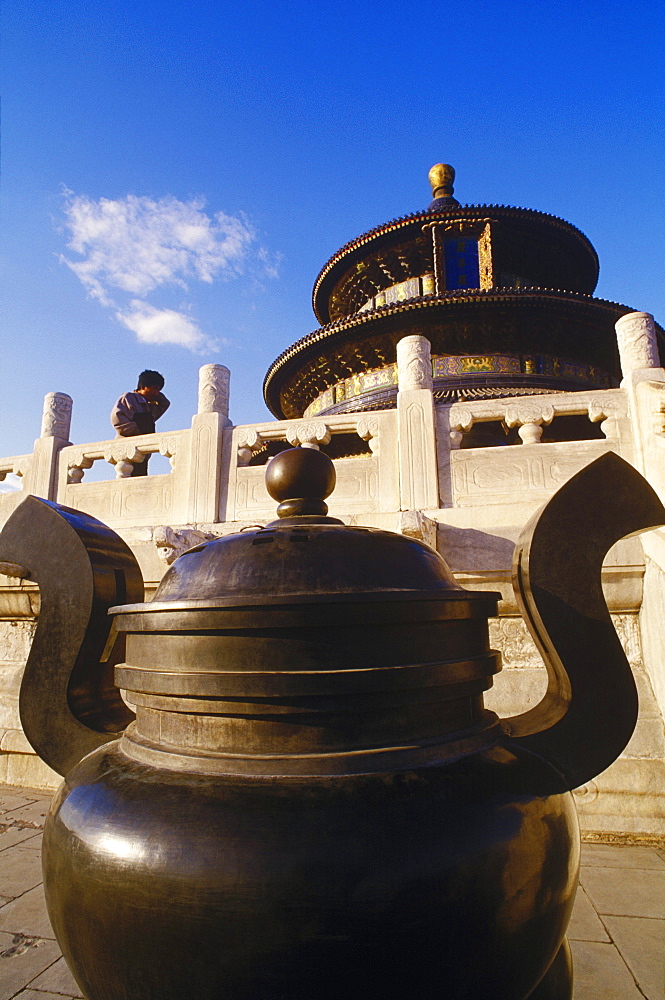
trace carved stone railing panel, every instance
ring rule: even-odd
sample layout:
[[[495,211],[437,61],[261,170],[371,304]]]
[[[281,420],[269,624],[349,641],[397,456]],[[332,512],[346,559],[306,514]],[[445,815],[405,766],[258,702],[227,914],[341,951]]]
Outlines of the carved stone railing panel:
[[[663,443],[662,439],[665,435],[665,382],[647,381],[640,386],[641,394],[645,404],[644,408],[646,412],[649,430],[656,437],[659,448]]]
[[[518,617],[502,617],[489,620],[490,646],[502,653],[503,670],[494,678],[493,688],[485,695],[485,705],[503,717],[509,717],[527,710],[539,702],[547,687],[547,675],[540,655],[522,619]],[[633,673],[638,690],[640,703],[640,714],[634,734],[621,756],[625,759],[647,759],[662,758],[665,753],[665,743],[663,738],[662,719],[644,663],[639,618],[636,613],[612,613],[611,618]]]
[[[505,425],[510,428],[517,427],[519,436],[524,444],[532,444],[539,443],[543,430],[543,426],[549,425],[554,420],[554,408],[546,398],[534,398],[512,403],[506,407],[504,417]]]
[[[267,519],[274,515],[275,506],[264,487],[265,466],[249,466],[251,459],[271,441],[284,441],[293,446],[324,447],[338,434],[356,433],[361,440],[369,442],[371,454],[336,459],[337,484],[329,505],[342,514],[347,511],[364,512],[373,509],[398,509],[398,488],[395,465],[391,458],[396,447],[394,410],[369,414],[357,413],[329,416],[324,419],[281,421],[263,424],[240,426],[234,428],[225,507],[226,518],[230,520]],[[391,437],[382,460],[381,439],[387,436]]]
[[[460,449],[465,434],[477,423],[492,421],[502,422],[508,427],[517,427],[522,442],[528,445],[540,443],[543,427],[549,425],[559,416],[586,415],[591,422],[600,422],[601,428],[607,439],[618,435],[617,422],[628,417],[628,406],[626,396],[622,389],[600,391],[534,395],[535,396],[458,402],[449,407],[450,449],[456,450]]]
[[[61,462],[65,463],[67,484],[81,484],[85,471],[91,468],[95,462],[103,460],[114,467],[116,480],[131,477],[134,464],[142,462],[149,454],[160,454],[169,458],[172,470],[175,469],[178,452],[189,437],[189,431],[174,431],[122,438],[118,438],[108,441],[69,446],[61,451]]]
[[[383,419],[390,414],[365,414],[361,413],[327,417],[325,421],[321,419],[278,421],[268,424],[242,425],[235,428],[235,449],[238,466],[243,467],[248,465],[252,457],[263,449],[269,441],[287,441],[292,447],[302,446],[318,448],[329,443],[334,435],[351,432],[369,443],[372,453],[378,453],[379,439]]]
[[[0,459],[0,482],[4,482],[9,474],[19,478],[18,488],[6,488],[0,492],[0,527],[4,523],[14,510],[23,500],[26,487],[26,478],[29,474],[32,462],[32,455],[24,455],[8,457]]]
[[[247,466],[254,454],[259,452],[264,446],[266,440],[258,430],[254,427],[240,428],[236,438],[236,444],[237,464],[240,466]]]
[[[191,433],[188,429],[70,446],[62,449],[59,457],[60,471],[57,501],[76,509],[83,510],[100,519],[116,524],[120,522],[132,525],[153,524],[166,521],[181,523],[188,521],[190,449]],[[171,459],[171,474],[158,474],[130,478],[134,463],[142,461],[149,454],[161,454]],[[84,472],[98,462],[105,462],[115,470],[115,479],[84,481]]]
[[[20,730],[19,695],[24,668],[37,624],[34,620],[2,620],[0,624],[0,714],[0,731],[11,729]]]
[[[611,449],[608,441],[579,441],[572,450],[568,443],[540,443],[537,448],[524,448],[520,446],[500,448],[458,450],[450,453],[450,465],[453,506],[462,507],[496,504],[541,503],[550,496],[573,475],[591,461]]]

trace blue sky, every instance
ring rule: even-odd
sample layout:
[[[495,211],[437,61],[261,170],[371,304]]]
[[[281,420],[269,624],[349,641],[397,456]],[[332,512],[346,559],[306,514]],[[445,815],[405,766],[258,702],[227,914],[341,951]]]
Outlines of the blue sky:
[[[267,419],[261,391],[264,372],[281,350],[316,327],[309,296],[318,270],[339,246],[375,225],[428,205],[427,171],[435,161],[451,162],[457,170],[455,194],[461,202],[520,205],[560,215],[583,230],[596,246],[602,266],[597,295],[652,312],[665,323],[663,162],[665,103],[661,70],[665,16],[662,2],[482,2],[274,2],[75,0],[6,0],[3,13],[2,276],[0,455],[28,453],[39,430],[43,394],[65,391],[74,398],[72,440],[82,442],[112,437],[107,412],[145,366],[163,371],[172,405],[160,427],[186,428],[196,407],[197,370],[205,362],[223,363],[231,369],[231,417],[236,424]]]

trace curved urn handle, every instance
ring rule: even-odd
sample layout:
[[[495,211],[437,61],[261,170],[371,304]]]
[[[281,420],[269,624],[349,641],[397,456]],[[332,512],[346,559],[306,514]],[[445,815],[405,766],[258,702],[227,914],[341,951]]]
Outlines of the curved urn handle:
[[[124,657],[123,637],[119,637],[110,657],[101,662],[112,624],[107,612],[113,605],[143,601],[144,592],[142,575],[133,553],[118,535],[101,522],[84,513],[29,495],[9,518],[0,535],[0,561],[17,564],[40,588],[40,614],[21,684],[19,710],[24,733],[41,759],[63,776],[86,754],[117,736],[134,717],[121,698],[113,680],[113,666]]]
[[[601,585],[602,562],[611,545],[623,537],[665,525],[665,508],[647,481],[629,464],[611,451],[595,460],[570,479],[527,524],[518,540],[513,561],[513,586],[522,615],[548,669],[548,689],[541,703],[526,713],[501,721],[510,742],[524,747],[553,763],[571,790],[600,773],[616,759],[628,743],[637,721],[638,697],[631,670],[611,620]]]

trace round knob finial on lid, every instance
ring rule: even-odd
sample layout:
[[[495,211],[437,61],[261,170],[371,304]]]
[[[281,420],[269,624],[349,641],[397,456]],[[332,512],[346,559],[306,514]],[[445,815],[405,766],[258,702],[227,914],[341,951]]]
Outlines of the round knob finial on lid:
[[[312,515],[325,517],[329,509],[324,499],[331,494],[335,486],[336,476],[334,464],[327,455],[313,448],[294,448],[283,451],[271,459],[266,471],[266,487],[271,497],[280,502],[276,512],[280,518],[286,518]]]

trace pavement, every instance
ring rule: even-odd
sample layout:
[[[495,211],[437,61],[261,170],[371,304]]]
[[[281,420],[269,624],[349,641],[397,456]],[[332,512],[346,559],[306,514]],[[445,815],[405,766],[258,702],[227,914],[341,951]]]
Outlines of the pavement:
[[[580,883],[568,935],[573,952],[575,975],[574,1000],[665,1000],[665,847],[593,844],[583,844]],[[44,902],[41,868],[41,833],[51,796],[31,789],[0,786],[0,1000],[59,1000],[82,997],[64,961],[51,930]]]

